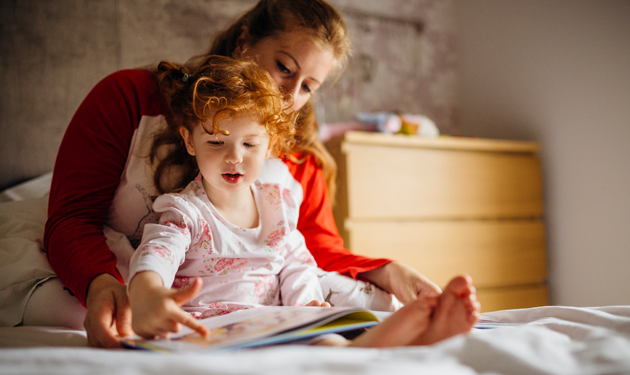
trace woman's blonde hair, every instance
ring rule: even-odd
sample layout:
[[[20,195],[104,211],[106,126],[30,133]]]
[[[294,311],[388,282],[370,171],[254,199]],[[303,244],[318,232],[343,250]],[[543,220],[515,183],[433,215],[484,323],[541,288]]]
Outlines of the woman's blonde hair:
[[[351,45],[346,26],[340,14],[333,6],[322,0],[260,0],[256,5],[215,37],[208,51],[203,55],[189,61],[188,66],[193,70],[206,55],[233,56],[238,46],[238,39],[246,29],[249,44],[254,45],[264,39],[274,37],[287,32],[302,32],[313,40],[319,46],[332,48],[337,66],[337,73],[342,72],[351,53]],[[309,101],[298,112],[296,141],[292,147],[283,149],[285,156],[296,162],[303,162],[308,154],[313,155],[324,173],[331,202],[334,202],[336,186],[335,180],[337,169],[335,161],[318,138],[316,121],[313,106]]]
[[[274,155],[281,156],[286,149],[292,148],[295,141],[295,122],[297,114],[285,114],[288,98],[282,93],[266,70],[249,60],[238,60],[223,56],[208,56],[195,71],[173,63],[164,61],[159,64],[157,73],[159,89],[169,107],[169,116],[166,129],[155,136],[150,153],[151,161],[159,160],[154,177],[155,186],[161,193],[180,190],[199,174],[199,170],[195,158],[188,153],[179,132],[181,127],[185,127],[189,132],[193,132],[194,127],[201,124],[208,133],[230,135],[227,131],[220,129],[220,121],[244,115],[254,116],[274,141],[270,146]],[[172,181],[172,176],[168,175],[173,165],[182,172],[177,181]],[[165,158],[157,158],[160,147],[171,146]]]

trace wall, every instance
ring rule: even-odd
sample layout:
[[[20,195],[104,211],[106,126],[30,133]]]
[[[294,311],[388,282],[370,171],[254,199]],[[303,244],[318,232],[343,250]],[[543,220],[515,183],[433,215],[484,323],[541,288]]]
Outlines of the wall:
[[[253,0],[68,0],[61,2],[44,2],[36,0],[0,1],[0,108],[0,190],[52,170],[56,153],[66,127],[77,107],[88,92],[101,78],[116,70],[158,63],[162,58],[182,62],[206,49],[212,34],[226,26],[235,17],[255,4]],[[396,0],[385,3],[379,0],[333,0],[344,16],[352,39],[354,56],[345,73],[333,86],[322,89],[317,108],[320,121],[331,122],[349,120],[356,111],[398,110],[425,114],[434,119],[443,132],[453,132],[457,112],[455,98],[456,86],[453,14],[453,0]]]
[[[319,112],[325,121],[347,120],[356,110],[401,110],[429,114],[444,133],[461,132],[476,136],[539,141],[543,146],[552,303],[578,306],[630,303],[630,271],[630,199],[627,192],[630,185],[630,74],[630,2],[620,1],[478,0],[474,2],[463,0],[333,0],[345,16],[354,44],[354,58],[344,76],[320,98]],[[120,68],[131,68],[165,59],[181,61],[206,49],[210,35],[256,1],[249,0],[134,0],[69,0],[62,2],[21,1],[0,1],[0,189],[50,171],[65,127],[84,96],[100,78]]]
[[[325,110],[325,122],[350,120],[357,111],[389,111],[398,110],[409,113],[422,113],[433,119],[443,133],[455,132],[457,109],[455,93],[457,87],[453,0],[392,0],[388,1],[372,0],[330,0],[344,16],[353,43],[353,56],[346,72],[332,87],[320,96]]]
[[[630,1],[480,0],[476,1],[456,0],[460,85],[460,125],[466,135],[539,141],[542,145],[547,213],[551,299],[554,304],[584,306],[622,304],[630,303],[630,136]]]

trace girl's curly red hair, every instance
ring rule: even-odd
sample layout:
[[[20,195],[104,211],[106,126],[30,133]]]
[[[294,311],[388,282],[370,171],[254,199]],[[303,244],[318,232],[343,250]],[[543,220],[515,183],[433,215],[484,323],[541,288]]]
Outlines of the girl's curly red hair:
[[[180,190],[200,173],[195,159],[188,154],[179,134],[179,129],[185,126],[191,133],[196,125],[202,124],[206,132],[213,134],[220,133],[228,136],[229,132],[220,129],[218,122],[243,115],[250,115],[257,119],[274,141],[271,146],[273,155],[281,156],[283,150],[290,149],[295,141],[297,113],[287,115],[284,111],[290,104],[290,98],[282,93],[266,70],[248,60],[238,60],[223,56],[211,55],[193,72],[184,67],[170,62],[162,61],[158,66],[157,78],[158,86],[168,105],[170,114],[167,128],[154,138],[150,155],[151,161],[158,159],[158,150],[165,145],[171,145],[169,154],[159,159],[154,178],[155,185],[161,193]],[[180,177],[173,181],[170,173],[171,167],[176,167],[182,171]],[[205,126],[211,120],[212,127]]]

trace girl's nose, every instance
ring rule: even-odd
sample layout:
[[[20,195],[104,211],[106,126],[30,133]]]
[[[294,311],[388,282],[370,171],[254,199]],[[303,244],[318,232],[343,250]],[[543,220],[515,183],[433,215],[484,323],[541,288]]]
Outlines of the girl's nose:
[[[230,148],[226,154],[225,158],[225,162],[229,164],[238,164],[242,162],[242,154],[238,146],[235,146]]]

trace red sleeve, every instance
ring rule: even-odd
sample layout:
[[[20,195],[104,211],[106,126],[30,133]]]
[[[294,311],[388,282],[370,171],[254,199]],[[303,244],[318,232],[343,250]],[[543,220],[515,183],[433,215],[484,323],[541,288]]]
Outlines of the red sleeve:
[[[60,146],[54,168],[49,200],[48,217],[45,229],[44,244],[51,266],[65,286],[69,288],[84,305],[88,285],[95,276],[102,273],[112,274],[122,282],[121,276],[116,269],[116,257],[108,248],[103,233],[103,227],[111,201],[124,169],[133,135],[143,115],[157,115],[164,112],[164,105],[158,94],[155,79],[149,71],[127,70],[112,74],[97,84],[84,100],[73,117],[66,131]]]
[[[297,227],[305,238],[307,247],[314,257],[319,267],[327,271],[335,271],[356,279],[358,273],[370,271],[392,261],[388,259],[374,259],[354,254],[343,246],[343,240],[339,234],[335,223],[327,191],[325,179],[322,172],[313,156],[309,156],[301,165],[285,159],[285,162],[294,178],[302,185],[304,195],[300,210],[300,214]]]

